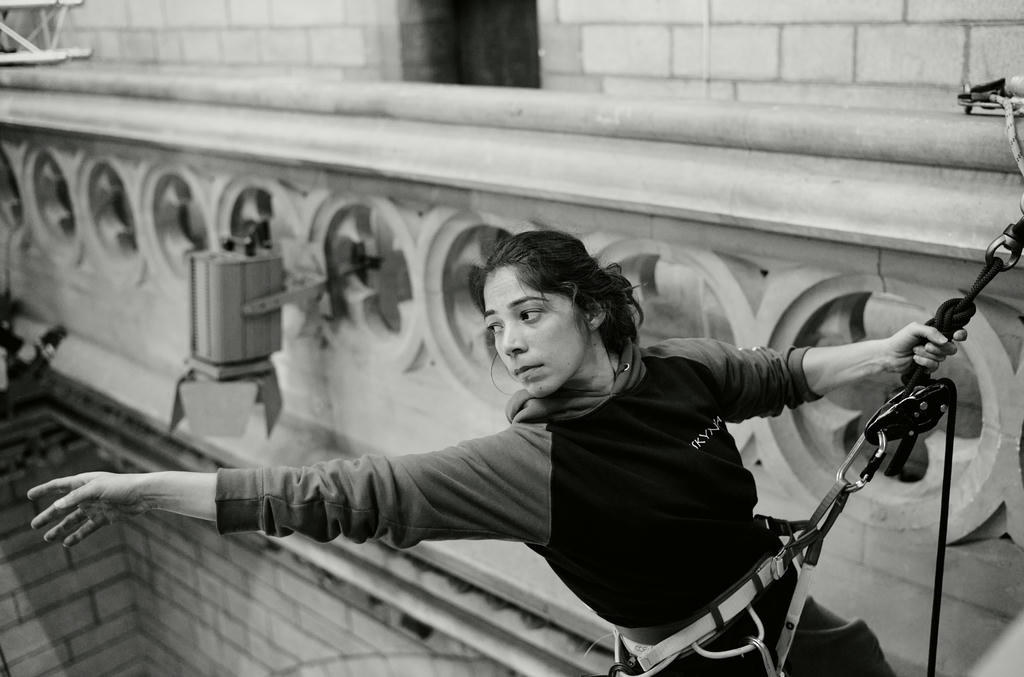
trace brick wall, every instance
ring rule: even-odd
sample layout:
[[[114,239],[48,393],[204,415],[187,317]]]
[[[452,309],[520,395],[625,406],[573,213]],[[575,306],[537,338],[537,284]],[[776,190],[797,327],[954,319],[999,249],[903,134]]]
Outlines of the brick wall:
[[[89,0],[69,13],[66,44],[94,49],[92,61],[133,66],[231,71],[235,76],[299,74],[346,80],[384,79],[387,59],[379,50],[381,28],[394,20],[382,12],[388,2],[376,4],[370,0],[306,0],[297,3],[284,0]]]
[[[140,674],[142,645],[136,627],[135,581],[131,573],[122,531],[116,527],[97,534],[95,540],[69,550],[43,542],[39,534],[27,526],[37,510],[24,497],[29,486],[53,476],[53,469],[39,468],[13,476],[0,477],[0,645],[12,677],[68,675],[121,677]],[[67,450],[76,460],[63,463],[62,470],[76,473],[96,464],[94,459],[80,444]]]
[[[953,110],[963,82],[978,83],[1024,71],[1024,5],[1016,0],[782,0],[771,2],[760,0],[537,0],[543,86],[547,89],[745,101]],[[68,44],[93,48],[93,62],[148,68],[218,71],[233,75],[302,75],[347,80],[451,80],[451,2],[439,0],[189,0],[89,0],[71,12]]]
[[[71,448],[59,466],[40,468],[16,478],[0,478],[0,644],[13,677],[168,675],[359,675],[363,677],[435,676],[440,677],[512,677],[512,672],[360,590],[304,562],[257,535],[219,537],[210,524],[166,514],[152,514],[110,527],[70,550],[46,543],[27,525],[40,508],[23,498],[28,487],[56,475],[97,469],[98,460],[87,446]]]
[[[609,0],[539,0],[544,88],[625,94],[694,97],[744,101],[916,108],[956,109],[955,97],[964,82],[976,83],[1024,72],[1024,4],[1013,0],[972,1],[950,0],[781,0],[767,3],[760,0],[638,0],[626,3]]]

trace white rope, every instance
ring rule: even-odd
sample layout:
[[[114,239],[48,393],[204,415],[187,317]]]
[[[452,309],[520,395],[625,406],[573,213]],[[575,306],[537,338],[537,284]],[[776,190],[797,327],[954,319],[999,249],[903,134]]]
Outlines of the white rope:
[[[1022,153],[1016,130],[1015,117],[1024,115],[1024,99],[1017,97],[1004,97],[996,95],[992,95],[990,99],[1002,106],[1005,114],[1005,127],[1012,154],[1019,170],[1024,178],[1024,155]]]

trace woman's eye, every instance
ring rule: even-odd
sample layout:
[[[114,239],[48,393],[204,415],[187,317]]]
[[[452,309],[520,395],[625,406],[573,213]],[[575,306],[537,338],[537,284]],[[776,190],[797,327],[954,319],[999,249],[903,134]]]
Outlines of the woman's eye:
[[[526,310],[521,312],[520,319],[525,322],[530,322],[534,321],[539,318],[540,314],[540,310]]]
[[[487,325],[485,328],[485,332],[489,334],[493,335],[500,332],[502,326],[494,324],[495,325]]]

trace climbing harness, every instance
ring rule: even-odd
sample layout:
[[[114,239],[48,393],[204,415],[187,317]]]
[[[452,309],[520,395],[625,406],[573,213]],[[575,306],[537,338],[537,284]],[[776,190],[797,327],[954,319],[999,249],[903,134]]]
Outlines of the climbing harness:
[[[903,387],[886,401],[867,422],[862,434],[836,472],[835,482],[808,520],[792,522],[759,515],[754,517],[783,541],[780,550],[761,559],[744,577],[662,641],[633,655],[617,629],[614,633],[614,662],[607,676],[653,677],[677,659],[695,655],[716,659],[733,657],[757,651],[762,659],[767,677],[785,677],[784,668],[825,538],[842,511],[849,497],[864,488],[883,464],[889,443],[900,441],[883,473],[888,477],[900,474],[921,434],[933,429],[947,417],[935,576],[933,592],[927,676],[934,677],[949,510],[957,396],[956,386],[949,378],[931,379],[923,366],[912,364],[902,375]],[[966,295],[943,302],[928,322],[950,340],[957,331],[964,328],[976,311],[975,299],[993,278],[1017,265],[1024,247],[1024,199],[1022,195],[1020,220],[1007,226],[987,247],[982,271]],[[1024,75],[1007,81],[999,80],[971,89],[957,99],[966,108],[1003,108],[1010,145],[1020,172],[1024,175],[1024,165],[1013,117],[1024,114]],[[795,568],[799,574],[776,646],[774,659],[765,641],[765,629],[753,606],[764,591]],[[757,634],[745,638],[743,646],[724,651],[712,651],[705,648],[746,612],[752,618]],[[846,477],[859,462],[860,470],[855,480]],[[1006,261],[999,255],[1005,249]]]

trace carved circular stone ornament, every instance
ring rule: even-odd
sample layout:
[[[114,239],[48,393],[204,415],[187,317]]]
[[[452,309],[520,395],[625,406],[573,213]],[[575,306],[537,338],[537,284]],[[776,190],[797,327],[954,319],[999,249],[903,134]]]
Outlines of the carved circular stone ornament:
[[[384,358],[400,372],[412,367],[423,343],[422,299],[423,278],[415,253],[416,245],[404,213],[392,201],[381,198],[362,198],[358,200],[344,196],[332,196],[321,205],[313,219],[312,240],[322,244],[327,275],[327,292],[335,319],[348,318],[354,327],[367,334],[366,338]]]
[[[481,263],[495,241],[507,235],[536,228],[526,222],[446,208],[435,208],[425,215],[421,224],[420,270],[425,274],[425,303],[426,341],[431,354],[437,357],[459,384],[483,401],[501,406],[518,388],[495,355],[492,343],[485,330],[482,316],[471,299],[467,278],[470,268]]]
[[[200,179],[189,167],[160,165],[146,170],[142,183],[137,235],[139,247],[150,266],[158,283],[168,291],[178,292],[185,288],[187,275],[187,254],[191,251],[208,250],[215,237],[211,224],[213,220]]]
[[[67,178],[76,176],[75,168],[81,164],[81,154],[70,157],[63,153],[33,146],[29,149],[26,159],[26,180],[23,193],[25,210],[25,222],[30,225],[33,241],[43,254],[58,264],[77,266],[82,259],[82,245],[78,232],[76,213],[72,198],[74,192]]]
[[[729,263],[715,253],[707,250],[674,246],[656,240],[623,238],[613,240],[603,245],[597,254],[602,264],[619,263],[623,272],[636,287],[635,292],[646,315],[639,331],[641,346],[669,338],[707,337],[738,345],[751,345],[755,334],[754,317],[750,304]],[[757,429],[765,427],[757,419],[728,425],[740,451],[745,448]]]
[[[145,260],[139,251],[137,237],[136,210],[138,170],[136,165],[127,165],[114,159],[90,159],[83,164],[79,173],[78,189],[74,194],[85,210],[87,227],[82,227],[82,238],[87,254],[98,272],[118,286],[129,286],[139,283],[145,269]]]
[[[946,361],[937,376],[953,374],[960,390],[950,512],[950,540],[963,538],[986,522],[1003,503],[1007,494],[1005,472],[1000,471],[1017,452],[1021,427],[1020,388],[1005,376],[1013,371],[1007,351],[981,310],[968,325],[969,336],[957,356]],[[954,291],[943,292],[870,276],[831,277],[823,273],[817,281],[776,280],[780,297],[785,289],[793,290],[788,299],[778,301],[782,311],[771,340],[773,346],[825,345],[865,338],[883,338],[910,320],[924,321],[942,301],[959,295]],[[884,388],[875,388],[876,397],[867,394],[842,401],[843,390],[769,420],[775,442],[762,457],[773,474],[794,476],[808,493],[819,498],[834,480],[835,471],[865,422],[884,401]],[[917,442],[927,448],[927,470],[919,481],[905,482],[876,473],[874,480],[848,501],[846,513],[866,523],[896,530],[933,530],[938,522],[945,421]],[[899,386],[898,375],[892,375],[890,389]],[[806,278],[808,270],[796,274]],[[888,322],[877,317],[888,314]]]

